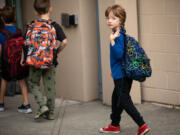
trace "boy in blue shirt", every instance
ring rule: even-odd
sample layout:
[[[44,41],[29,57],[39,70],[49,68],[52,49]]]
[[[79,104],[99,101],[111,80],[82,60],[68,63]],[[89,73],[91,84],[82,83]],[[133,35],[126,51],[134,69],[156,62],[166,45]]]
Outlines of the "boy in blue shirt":
[[[6,70],[8,69],[7,66],[8,66],[4,60],[2,58],[2,54],[1,56],[2,78],[1,83],[0,100],[0,111],[4,111],[4,98],[6,90],[7,82],[13,79],[19,80],[18,81],[18,82],[22,90],[23,100],[24,98],[24,103],[19,107],[18,108],[18,112],[29,113],[33,112],[32,111],[28,100],[28,92],[26,84],[25,79],[28,75],[28,69],[21,67],[22,70],[18,75],[14,78],[9,77],[10,71]],[[2,28],[0,28],[6,31],[11,34],[13,34],[17,31],[17,27],[14,25],[15,19],[15,12],[14,8],[10,6],[5,6],[1,11],[1,21],[3,21],[5,26]],[[4,32],[3,34],[1,30],[0,32],[0,46],[1,54],[5,53],[4,51],[3,53],[4,43],[7,37]],[[23,71],[27,71],[25,72],[21,72]],[[13,67],[14,68],[13,66],[11,69],[11,71]],[[19,63],[20,65],[20,60]]]
[[[119,124],[121,119],[121,115],[124,109],[127,113],[128,113],[137,124],[139,128],[137,135],[145,135],[148,131],[149,133],[150,129],[147,124],[146,125],[143,119],[143,118],[138,111],[134,105],[131,99],[130,92],[132,84],[132,79],[125,76],[123,72],[122,65],[123,58],[124,54],[124,36],[120,33],[125,33],[125,29],[124,28],[126,17],[126,13],[124,9],[119,5],[114,5],[112,6],[107,8],[105,14],[105,15],[107,19],[107,24],[112,31],[110,35],[110,63],[112,75],[114,82],[115,87],[112,96],[112,112],[110,116],[112,121],[110,125],[108,127],[100,128],[100,132],[105,133],[111,132],[114,133],[119,133],[120,131],[120,126]]]

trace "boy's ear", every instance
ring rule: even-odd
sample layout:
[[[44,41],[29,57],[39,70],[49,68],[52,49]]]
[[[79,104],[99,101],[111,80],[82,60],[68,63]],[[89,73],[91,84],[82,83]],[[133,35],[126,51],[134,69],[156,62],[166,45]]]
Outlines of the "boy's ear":
[[[49,10],[50,14],[52,11],[52,7],[50,7]]]
[[[34,11],[34,14],[38,16],[39,15],[37,11]]]

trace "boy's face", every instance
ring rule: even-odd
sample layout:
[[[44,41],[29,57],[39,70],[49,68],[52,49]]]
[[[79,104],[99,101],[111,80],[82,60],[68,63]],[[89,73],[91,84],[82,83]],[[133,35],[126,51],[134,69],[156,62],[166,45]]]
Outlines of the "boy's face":
[[[118,28],[120,28],[120,19],[118,17],[114,16],[113,12],[112,11],[108,14],[110,15],[107,17],[107,24],[109,27],[109,28],[114,30]]]

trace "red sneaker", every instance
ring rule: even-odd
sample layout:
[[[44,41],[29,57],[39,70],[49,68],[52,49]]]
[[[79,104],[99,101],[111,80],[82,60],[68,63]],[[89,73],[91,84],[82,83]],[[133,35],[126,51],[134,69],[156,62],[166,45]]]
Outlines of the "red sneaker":
[[[137,135],[143,135],[147,134],[150,130],[149,126],[146,124],[145,124],[141,126],[138,131]]]
[[[115,126],[109,125],[108,127],[100,128],[99,131],[101,133],[111,133],[109,132],[114,133],[119,133],[120,131],[120,126]]]

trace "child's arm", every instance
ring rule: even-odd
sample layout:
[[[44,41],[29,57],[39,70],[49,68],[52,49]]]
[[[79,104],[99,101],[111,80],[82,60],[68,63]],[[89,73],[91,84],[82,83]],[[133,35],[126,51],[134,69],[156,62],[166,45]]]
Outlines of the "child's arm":
[[[118,32],[120,32],[118,29],[115,33],[111,33],[110,37],[111,47],[112,52],[113,52],[116,59],[121,59],[123,57],[124,51],[124,39],[123,35]],[[117,36],[118,38],[116,41]]]
[[[24,52],[22,48],[21,59],[20,63],[22,65],[20,66],[25,66],[24,57]]]
[[[58,48],[57,53],[59,53],[64,49],[67,44],[67,39],[65,34],[60,25],[55,22],[52,23],[52,24],[55,28],[56,30],[57,38],[56,38],[59,44],[60,41],[61,43]]]
[[[57,51],[57,53],[59,53],[66,47],[67,43],[67,39],[64,39],[61,43]]]

